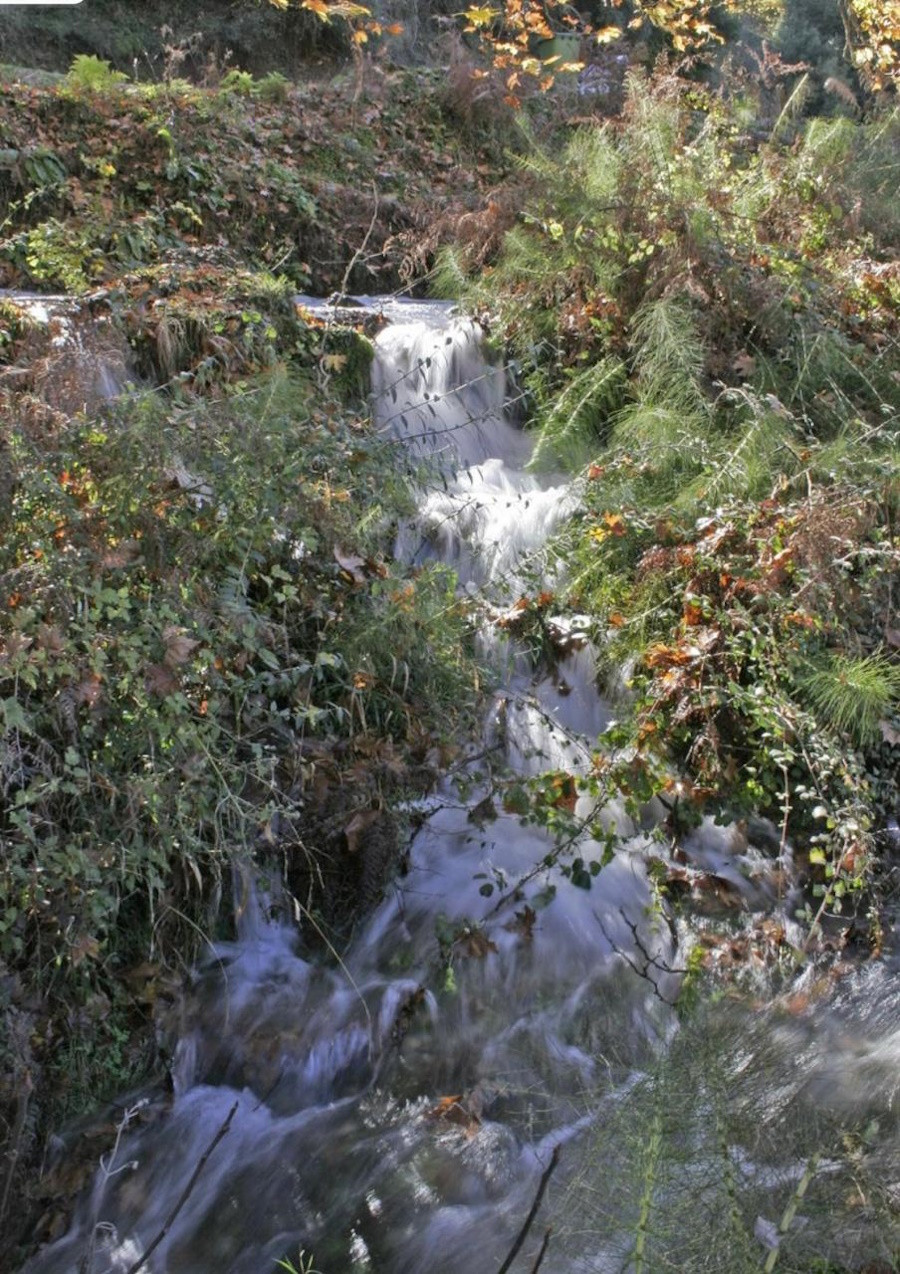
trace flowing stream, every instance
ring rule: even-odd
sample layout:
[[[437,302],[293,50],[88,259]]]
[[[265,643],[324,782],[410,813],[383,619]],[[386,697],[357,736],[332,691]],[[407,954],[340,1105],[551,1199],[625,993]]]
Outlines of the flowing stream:
[[[680,1020],[674,1009],[687,944],[654,902],[645,866],[654,820],[633,827],[622,810],[579,796],[574,813],[586,828],[576,850],[586,863],[603,857],[595,837],[612,826],[619,847],[588,888],[576,888],[547,857],[554,843],[544,831],[491,804],[487,756],[525,778],[549,770],[583,773],[613,710],[597,691],[590,634],[569,620],[567,655],[544,676],[486,619],[482,641],[503,675],[470,761],[421,803],[408,873],[394,884],[338,968],[324,969],[299,955],[299,936],[256,880],[245,881],[237,935],[197,969],[180,1009],[170,1097],[155,1096],[133,1112],[66,1234],[31,1261],[27,1274],[96,1274],[142,1270],[171,1274],[264,1274],[304,1250],[323,1274],[493,1274],[501,1268],[557,1146],[561,1163],[513,1270],[535,1270],[546,1227],[554,1221],[544,1271],[760,1270],[777,1242],[850,1263],[891,1254],[899,1202],[900,998],[888,960],[848,974],[840,989],[817,986],[814,968],[785,980],[785,988],[807,1000],[778,1010],[750,997]],[[452,566],[488,617],[515,599],[553,529],[577,506],[577,486],[528,474],[529,439],[507,419],[504,372],[485,361],[477,328],[436,307],[381,332],[372,376],[375,425],[424,467],[419,513],[399,535],[397,552],[410,561],[436,557]],[[777,851],[739,829],[706,824],[686,847],[694,860],[743,895],[746,912],[769,906],[772,924],[790,928],[767,886]],[[806,1174],[814,1221],[802,1212],[780,1239],[777,1224]]]

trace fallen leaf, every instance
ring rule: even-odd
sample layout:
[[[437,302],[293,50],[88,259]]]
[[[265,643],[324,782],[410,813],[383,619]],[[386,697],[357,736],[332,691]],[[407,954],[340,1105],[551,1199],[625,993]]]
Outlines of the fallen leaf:
[[[346,839],[348,852],[354,853],[358,850],[362,836],[367,832],[380,817],[380,810],[360,810],[355,813],[343,830]]]
[[[354,585],[364,584],[366,577],[362,569],[365,565],[365,559],[355,554],[351,554],[337,546],[334,547],[333,554],[335,560]]]
[[[531,942],[537,917],[535,910],[530,906],[526,904],[523,910],[516,912],[513,920],[506,923],[503,928],[509,932],[517,933],[527,942]]]
[[[191,654],[200,644],[197,640],[188,637],[185,629],[177,626],[169,626],[163,630],[162,636],[165,647],[163,662],[169,669],[173,669],[187,662]]]
[[[466,929],[458,933],[454,941],[454,948],[458,953],[467,957],[483,959],[490,953],[496,953],[498,949],[493,941],[489,939],[482,929]]]
[[[96,959],[99,954],[100,946],[96,937],[86,934],[80,934],[70,948],[70,959],[73,967],[77,967],[86,959]]]
[[[684,622],[687,627],[694,627],[698,626],[703,622],[704,614],[702,606],[695,600],[686,598],[683,607],[683,618]]]
[[[463,1094],[442,1097],[437,1104],[426,1113],[426,1118],[442,1121],[462,1128],[468,1137],[475,1137],[481,1125],[480,1114],[471,1105]]]
[[[175,692],[180,687],[178,679],[171,670],[163,664],[153,664],[146,669],[144,679],[147,692],[161,697],[165,697]]]

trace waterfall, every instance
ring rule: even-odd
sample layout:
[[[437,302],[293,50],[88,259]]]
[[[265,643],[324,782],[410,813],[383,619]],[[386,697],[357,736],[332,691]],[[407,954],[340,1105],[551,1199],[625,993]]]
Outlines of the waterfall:
[[[474,758],[465,773],[441,782],[410,848],[410,869],[375,910],[337,969],[316,968],[297,954],[288,929],[268,920],[255,882],[242,881],[243,919],[237,940],[219,946],[196,972],[178,1020],[174,1097],[152,1104],[101,1169],[69,1232],[27,1265],[28,1274],[102,1274],[128,1270],[159,1239],[142,1269],[161,1274],[262,1274],[303,1248],[326,1274],[365,1270],[385,1274],[491,1274],[505,1258],[554,1148],[596,1134],[633,1099],[676,1031],[677,954],[670,928],[654,906],[645,863],[649,837],[619,809],[579,795],[573,813],[584,829],[572,853],[600,862],[602,828],[616,827],[619,847],[588,889],[575,886],[556,861],[548,832],[495,805],[487,776]],[[440,313],[424,322],[390,324],[378,337],[373,377],[374,426],[415,468],[419,509],[398,537],[397,553],[412,561],[434,557],[456,568],[462,586],[484,598],[485,614],[517,594],[536,569],[545,539],[578,502],[572,483],[528,474],[529,440],[507,416],[504,372],[484,358],[478,328]],[[508,773],[526,778],[549,770],[584,775],[612,709],[597,692],[593,652],[584,632],[552,675],[534,675],[516,650],[501,650],[508,676],[485,715],[483,747],[502,755]],[[626,1199],[602,1232],[584,1235],[583,1254],[560,1250],[550,1269],[622,1271],[628,1261]],[[710,826],[697,832],[697,851],[722,864],[731,852]],[[866,1055],[873,1069],[896,1056],[896,1033]],[[823,1084],[844,1072],[836,1063],[820,1071]]]

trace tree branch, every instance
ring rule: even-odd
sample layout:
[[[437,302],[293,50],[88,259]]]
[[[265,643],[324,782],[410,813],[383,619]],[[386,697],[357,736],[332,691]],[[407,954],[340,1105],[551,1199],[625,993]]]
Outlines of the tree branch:
[[[146,1263],[150,1256],[165,1238],[178,1215],[188,1200],[205,1166],[213,1151],[229,1130],[234,1116],[238,1109],[239,1102],[235,1101],[223,1122],[218,1129],[204,1152],[201,1156],[191,1176],[173,1208],[166,1219],[163,1226],[139,1259],[128,1268],[125,1274],[137,1274]]]
[[[539,1209],[550,1178],[558,1163],[560,1148],[557,1144],[553,1150],[550,1160],[541,1177],[535,1197],[530,1210],[506,1258],[500,1268],[497,1274],[508,1274],[514,1260],[522,1246],[533,1223]],[[542,1251],[539,1255],[539,1265],[549,1239],[549,1229],[544,1240]]]

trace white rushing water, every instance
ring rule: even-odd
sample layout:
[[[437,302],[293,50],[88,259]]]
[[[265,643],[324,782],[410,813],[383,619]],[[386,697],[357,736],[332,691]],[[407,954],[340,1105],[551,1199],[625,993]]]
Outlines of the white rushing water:
[[[490,1274],[500,1268],[556,1145],[564,1147],[555,1200],[573,1202],[544,1271],[635,1270],[635,1235],[646,1190],[645,1146],[659,1139],[660,1060],[674,1051],[678,955],[669,925],[654,903],[644,864],[649,838],[617,808],[598,809],[583,795],[573,811],[586,827],[576,852],[587,861],[603,856],[590,831],[615,826],[619,848],[588,889],[576,888],[547,857],[554,844],[544,831],[501,809],[484,810],[488,778],[471,762],[465,799],[449,777],[434,794],[410,850],[410,869],[389,891],[337,969],[316,968],[300,956],[294,928],[272,920],[257,883],[247,883],[239,933],[198,969],[178,1014],[171,1099],[157,1098],[136,1117],[80,1207],[70,1232],[27,1265],[29,1274],[130,1272],[154,1243],[143,1269],[160,1274],[261,1274],[305,1248],[323,1274]],[[418,514],[400,534],[397,550],[411,561],[437,556],[498,605],[516,595],[543,542],[576,503],[571,485],[528,475],[529,440],[506,418],[504,373],[485,361],[475,325],[451,322],[443,309],[428,322],[396,323],[379,335],[373,380],[375,425],[425,467]],[[868,1120],[894,1110],[900,1033],[896,1016],[875,1014],[857,1055],[870,1080],[855,1098],[838,1016],[825,1048],[807,1020],[788,1019],[756,1046],[764,1026],[734,1012],[723,1026],[723,1085],[778,1117],[804,1099],[817,1111],[862,1103]],[[582,635],[552,674],[533,675],[515,650],[498,648],[510,673],[486,716],[484,748],[493,748],[513,774],[583,773],[612,711],[597,692],[592,649]],[[700,1128],[717,1124],[709,1076],[691,1092],[670,1088],[684,1102],[680,1184],[657,1172],[664,1214],[681,1216],[678,1191],[716,1150],[703,1147]],[[802,1176],[806,1143],[799,1136],[783,1176],[764,1178],[764,1146],[737,1132],[724,1157],[764,1211]],[[696,855],[744,888],[748,847],[711,826],[696,834]],[[750,1250],[748,1264],[644,1263],[643,1270],[761,1268],[765,1246]],[[744,1032],[747,1058],[765,1055],[770,1086],[761,1097],[750,1081],[755,1067],[732,1048]],[[539,1223],[513,1269],[533,1270],[543,1230]],[[692,1198],[711,1201],[713,1186],[698,1184]],[[802,1077],[793,1065],[770,1060],[804,1058]]]

